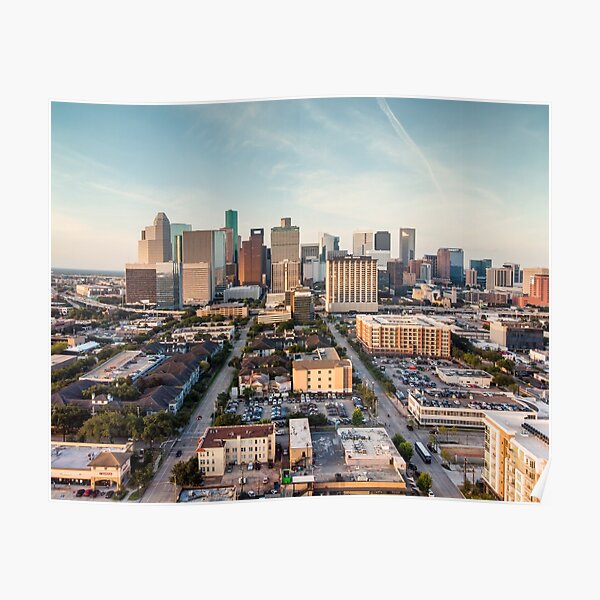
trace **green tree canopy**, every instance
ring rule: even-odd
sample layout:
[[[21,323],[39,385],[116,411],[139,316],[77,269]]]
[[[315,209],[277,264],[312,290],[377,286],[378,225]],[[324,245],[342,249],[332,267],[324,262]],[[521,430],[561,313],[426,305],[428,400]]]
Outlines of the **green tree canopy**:
[[[202,474],[199,470],[198,459],[194,454],[189,460],[177,462],[173,467],[171,474],[170,481],[181,487],[196,486],[201,484],[203,480]]]
[[[410,462],[414,452],[412,444],[408,441],[404,441],[399,445],[398,450],[400,454],[406,463]]]
[[[416,482],[416,484],[420,491],[424,493],[428,493],[431,488],[432,483],[432,479],[431,475],[427,472],[421,472]]]
[[[352,424],[354,427],[358,427],[362,425],[363,423],[363,416],[362,411],[358,408],[357,408],[353,411],[352,416]]]

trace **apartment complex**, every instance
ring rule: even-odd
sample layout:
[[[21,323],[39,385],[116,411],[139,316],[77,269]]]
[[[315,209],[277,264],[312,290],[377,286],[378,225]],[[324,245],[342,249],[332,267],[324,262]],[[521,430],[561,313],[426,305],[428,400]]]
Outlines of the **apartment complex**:
[[[443,325],[432,319],[422,316],[370,315],[356,315],[356,334],[362,345],[368,352],[376,354],[393,354],[426,356],[446,358],[450,357],[451,339],[451,331],[449,326]]]
[[[332,347],[323,352],[317,351],[317,356],[292,361],[292,390],[300,392],[330,392],[348,394],[352,392],[352,362],[348,359],[341,359]]]
[[[510,414],[486,412],[483,422],[485,428],[484,447],[484,465],[482,476],[487,488],[499,499],[510,502],[527,502],[538,501],[533,496],[534,487],[539,480],[547,464],[549,456],[549,421],[545,419],[525,418],[519,414]]]
[[[243,425],[214,427],[207,428],[203,437],[199,440],[197,449],[199,469],[206,477],[223,476],[227,465],[246,464],[253,462],[264,463],[275,460],[275,433],[274,424]]]
[[[355,311],[360,312],[378,312],[378,290],[377,261],[370,257],[343,256],[327,259],[326,278],[326,311],[330,313]]]

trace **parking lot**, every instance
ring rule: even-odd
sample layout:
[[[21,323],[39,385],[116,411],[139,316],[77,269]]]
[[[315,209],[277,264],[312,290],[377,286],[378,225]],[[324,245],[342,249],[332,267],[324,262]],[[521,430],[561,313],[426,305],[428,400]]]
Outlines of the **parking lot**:
[[[78,485],[56,485],[51,487],[51,499],[56,500],[72,500],[94,502],[98,502],[111,501],[116,488],[104,488],[96,487],[97,494],[92,492],[90,486],[82,485],[76,484]],[[85,493],[89,490],[89,494]]]

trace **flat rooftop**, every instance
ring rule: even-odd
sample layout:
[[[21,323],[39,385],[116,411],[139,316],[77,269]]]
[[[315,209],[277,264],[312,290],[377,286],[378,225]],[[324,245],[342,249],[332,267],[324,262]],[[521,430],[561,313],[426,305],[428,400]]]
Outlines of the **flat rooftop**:
[[[312,448],[312,441],[310,431],[309,422],[307,418],[289,419],[289,428],[290,448],[301,449]]]
[[[412,390],[408,393],[423,406],[428,407],[451,409],[463,409],[467,408],[477,410],[485,410],[509,412],[533,412],[533,410],[518,400],[512,395],[495,392],[467,391],[463,389],[439,389],[435,390]]]
[[[459,376],[460,377],[484,377],[492,379],[492,376],[488,373],[486,371],[474,369],[465,369],[447,368],[437,367],[436,371],[440,372],[449,377]]]
[[[183,489],[179,495],[178,502],[203,502],[226,501],[235,500],[235,486],[225,486],[225,487],[194,489]]]
[[[57,444],[52,446],[51,455],[51,469],[84,469],[88,468],[89,464],[103,452],[110,452],[115,455],[126,454],[127,449],[126,445],[117,446],[113,445],[109,446],[77,445],[63,445]]]
[[[59,365],[68,361],[72,361],[77,359],[72,355],[58,354],[54,354],[56,355],[51,355],[51,367],[55,367]]]
[[[367,324],[374,326],[408,326],[431,327],[450,327],[448,325],[428,316],[422,315],[393,315],[389,314],[383,315],[376,315],[363,314],[357,315],[357,319],[360,319]]]
[[[509,433],[513,435],[513,439],[520,445],[538,458],[548,459],[549,455],[549,421],[546,419],[525,419],[522,415],[514,414],[506,414],[490,413],[486,412],[486,416],[492,420]]]
[[[337,433],[341,440],[345,452],[353,458],[376,459],[386,456],[402,459],[387,432],[382,426],[375,428],[338,428]]]
[[[80,377],[80,380],[87,380],[108,383],[122,377],[131,377],[133,381],[161,362],[155,356],[149,356],[143,355],[141,351],[123,351],[100,365],[86,374]]]

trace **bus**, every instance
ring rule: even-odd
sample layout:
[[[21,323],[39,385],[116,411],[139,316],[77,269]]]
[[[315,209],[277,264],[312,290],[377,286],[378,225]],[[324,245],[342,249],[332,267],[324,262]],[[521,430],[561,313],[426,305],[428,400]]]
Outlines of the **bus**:
[[[431,462],[431,455],[427,449],[422,443],[417,441],[414,446],[416,451],[425,463],[430,464]]]

